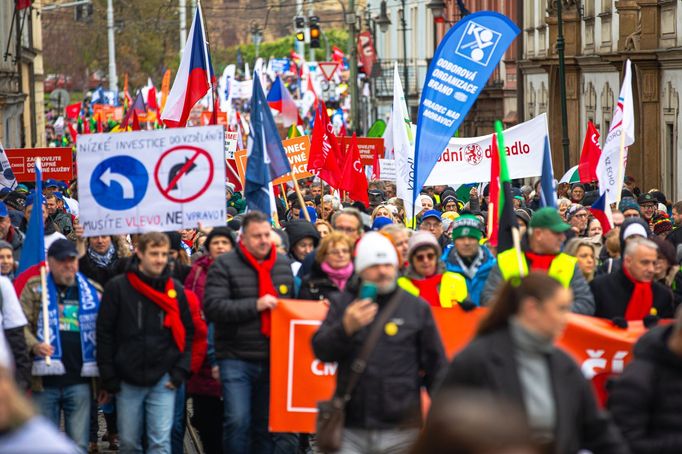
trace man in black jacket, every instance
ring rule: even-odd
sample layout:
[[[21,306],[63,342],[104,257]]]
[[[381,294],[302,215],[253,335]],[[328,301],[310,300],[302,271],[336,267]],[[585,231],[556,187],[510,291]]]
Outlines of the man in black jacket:
[[[332,299],[330,309],[324,322],[313,338],[313,347],[316,357],[325,362],[338,362],[337,393],[344,393],[351,374],[351,368],[375,322],[378,313],[394,298],[399,298],[398,306],[383,328],[383,333],[367,362],[367,366],[347,405],[342,452],[394,452],[406,449],[414,442],[421,424],[420,387],[424,384],[430,392],[439,372],[446,364],[444,350],[428,304],[397,287],[398,255],[390,240],[375,231],[363,236],[356,248],[355,269],[359,276],[360,283],[349,284],[345,292]],[[377,287],[376,301],[358,298],[359,286],[369,284]]]
[[[140,260],[138,268],[109,280],[104,293],[97,321],[97,358],[103,390],[100,401],[108,401],[108,393],[116,393],[121,452],[141,452],[141,439],[144,427],[147,435],[148,452],[170,452],[171,438],[176,390],[189,376],[191,351],[194,329],[183,285],[164,273],[168,260],[169,242],[166,235],[156,232],[143,234],[138,240],[136,256]]]
[[[679,412],[682,407],[682,312],[678,312],[676,323],[671,325],[655,327],[638,341],[634,349],[634,360],[628,364],[623,373],[613,384],[608,405],[614,420],[621,430],[633,453],[640,454],[670,454],[682,452],[682,419]]]
[[[589,284],[595,299],[595,316],[610,319],[618,317],[628,320],[641,320],[650,315],[666,318],[672,317],[674,309],[672,291],[661,283],[653,282],[655,265],[658,247],[655,243],[644,238],[633,238],[627,242],[623,256],[622,268],[609,274],[597,277]]]
[[[262,213],[254,211],[245,215],[242,221],[242,233],[237,247],[232,251],[218,257],[208,271],[204,297],[204,308],[208,321],[215,324],[215,352],[219,363],[224,403],[223,436],[223,451],[232,454],[265,453],[272,452],[275,443],[281,451],[283,445],[296,444],[296,439],[291,436],[280,435],[272,436],[268,433],[269,395],[269,356],[270,312],[276,305],[280,297],[292,297],[294,289],[294,281],[289,259],[278,253],[271,239],[271,226],[267,217]]]

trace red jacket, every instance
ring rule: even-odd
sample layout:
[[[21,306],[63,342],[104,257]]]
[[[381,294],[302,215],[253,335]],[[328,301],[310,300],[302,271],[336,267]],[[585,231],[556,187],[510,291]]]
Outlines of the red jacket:
[[[195,358],[193,350],[192,363],[192,370],[193,374],[190,378],[187,384],[187,388],[188,394],[204,395],[220,397],[222,393],[220,382],[212,378],[211,367],[206,357],[206,344],[203,351],[202,361],[199,368],[195,369]],[[214,260],[209,256],[204,256],[197,260],[193,265],[185,281],[185,289],[193,292],[198,298],[200,316],[205,328],[204,335],[206,339],[207,328],[202,312],[204,291],[208,269]],[[190,308],[194,318],[194,311]]]

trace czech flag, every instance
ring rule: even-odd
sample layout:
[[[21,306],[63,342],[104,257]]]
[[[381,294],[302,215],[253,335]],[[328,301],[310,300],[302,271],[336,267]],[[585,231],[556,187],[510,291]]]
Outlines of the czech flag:
[[[606,196],[604,192],[593,204],[590,208],[590,211],[595,218],[600,222],[603,231],[603,235],[606,235],[612,228],[611,212],[610,208],[606,203]]]
[[[284,84],[279,76],[277,76],[267,96],[267,102],[270,108],[279,112],[284,126],[287,127],[299,123],[299,115],[297,106],[286,86]]]
[[[201,11],[200,4],[197,4],[194,18],[182,56],[179,68],[161,116],[162,121],[169,127],[185,127],[192,107],[208,93],[216,81],[206,43],[206,36]]]

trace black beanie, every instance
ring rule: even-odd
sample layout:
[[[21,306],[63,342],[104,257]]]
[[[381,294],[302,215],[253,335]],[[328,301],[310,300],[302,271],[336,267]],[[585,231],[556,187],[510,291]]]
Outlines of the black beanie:
[[[236,246],[234,237],[233,232],[229,227],[225,227],[221,226],[222,227],[215,227],[208,233],[205,244],[205,248],[208,252],[208,248],[213,238],[220,236],[225,237],[229,240],[233,248]]]

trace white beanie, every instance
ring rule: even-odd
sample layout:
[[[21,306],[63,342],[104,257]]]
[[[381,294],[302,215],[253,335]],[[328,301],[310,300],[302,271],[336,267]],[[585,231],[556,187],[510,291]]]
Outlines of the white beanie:
[[[355,267],[355,272],[360,273],[367,268],[375,265],[390,264],[398,267],[398,254],[392,242],[383,235],[377,232],[367,232],[360,240],[356,246]]]

